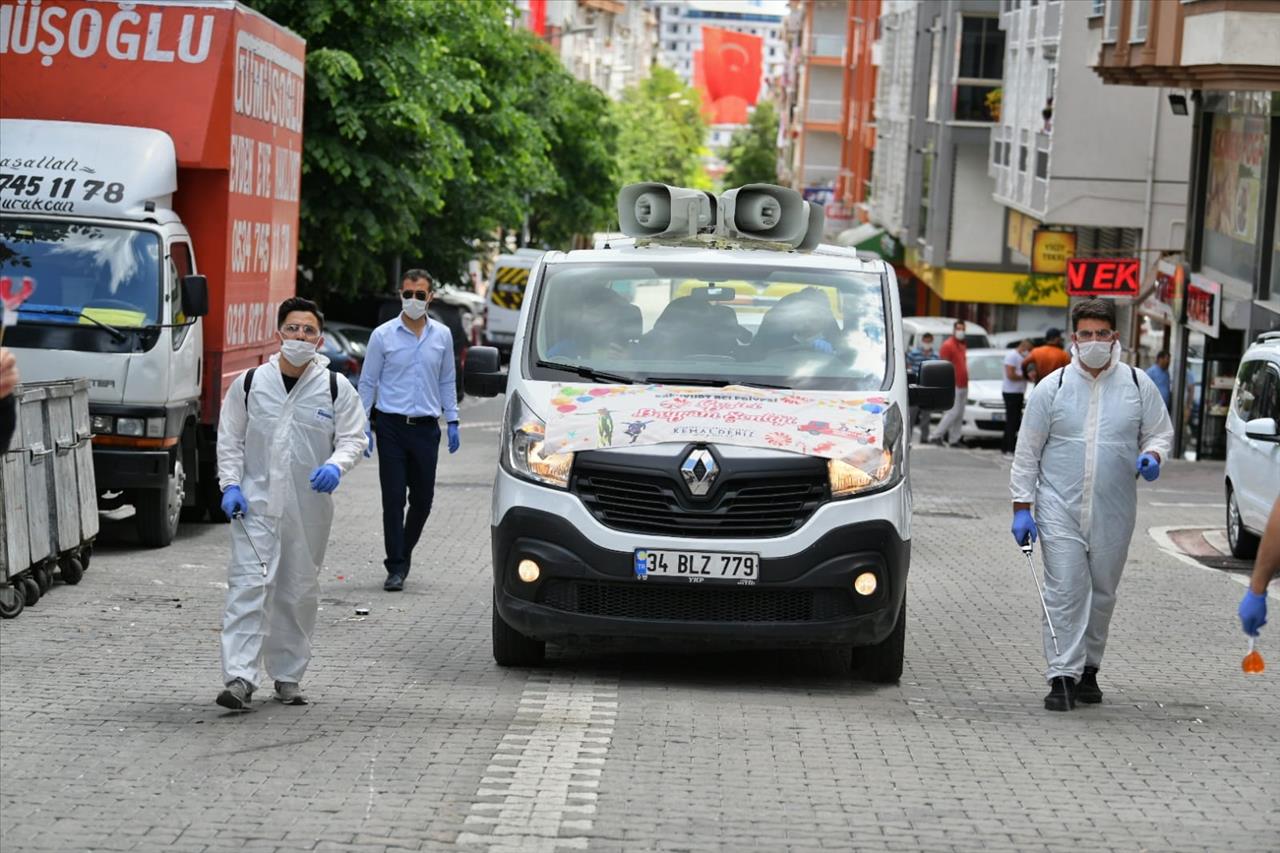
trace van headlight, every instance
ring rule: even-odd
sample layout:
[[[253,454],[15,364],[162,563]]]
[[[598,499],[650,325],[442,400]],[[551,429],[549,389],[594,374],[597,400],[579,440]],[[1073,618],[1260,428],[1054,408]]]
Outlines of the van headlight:
[[[567,489],[573,458],[573,452],[545,453],[545,422],[530,410],[518,394],[513,394],[505,421],[504,446],[501,456],[503,467],[510,473],[524,479],[562,489]]]
[[[882,446],[864,448],[864,457],[857,466],[841,459],[832,459],[828,461],[829,482],[833,498],[841,498],[891,487],[903,478],[904,437],[903,421],[899,407],[895,402],[885,414]]]

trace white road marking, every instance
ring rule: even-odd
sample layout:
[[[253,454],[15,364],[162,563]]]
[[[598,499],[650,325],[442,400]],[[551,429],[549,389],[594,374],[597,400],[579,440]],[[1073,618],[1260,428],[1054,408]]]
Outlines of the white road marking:
[[[553,853],[558,850],[588,850],[599,781],[616,720],[617,708],[617,680],[575,676],[567,671],[532,675],[524,691],[514,717],[487,769],[465,822],[475,830],[459,834],[457,844],[485,845],[490,853]]]

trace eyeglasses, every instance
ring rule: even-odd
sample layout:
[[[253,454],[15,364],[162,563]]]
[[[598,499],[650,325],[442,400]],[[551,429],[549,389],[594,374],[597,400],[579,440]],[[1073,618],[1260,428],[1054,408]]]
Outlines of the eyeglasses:
[[[294,335],[300,334],[307,339],[316,339],[320,334],[320,330],[313,326],[309,325],[302,325],[294,323],[281,325],[280,331],[287,334]]]
[[[430,291],[426,290],[403,290],[401,293],[403,299],[415,299],[425,301],[430,298]]]
[[[1109,342],[1115,340],[1118,335],[1114,330],[1100,330],[1095,332],[1091,331],[1078,331],[1074,333],[1075,340],[1082,342],[1090,342],[1096,340],[1100,342]]]

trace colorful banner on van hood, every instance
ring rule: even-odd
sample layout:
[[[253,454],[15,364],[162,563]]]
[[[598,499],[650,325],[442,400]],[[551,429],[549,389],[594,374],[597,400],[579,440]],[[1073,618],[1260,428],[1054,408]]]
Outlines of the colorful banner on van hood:
[[[546,452],[551,453],[666,443],[718,443],[772,449],[841,460],[871,474],[883,465],[884,419],[892,401],[882,393],[860,394],[763,389],[741,386],[719,388],[666,386],[556,384],[551,392],[546,423]]]

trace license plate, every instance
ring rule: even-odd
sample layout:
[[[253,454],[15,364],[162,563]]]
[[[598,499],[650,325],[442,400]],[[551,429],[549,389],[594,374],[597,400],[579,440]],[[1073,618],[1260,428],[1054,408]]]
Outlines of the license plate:
[[[1005,420],[1005,416],[1003,412],[993,412],[991,415],[991,420],[997,422],[1002,422]]]
[[[758,554],[638,549],[634,553],[634,571],[638,579],[660,578],[665,579],[683,579],[692,583],[711,582],[734,582],[746,585],[754,584],[759,578],[759,558]]]

